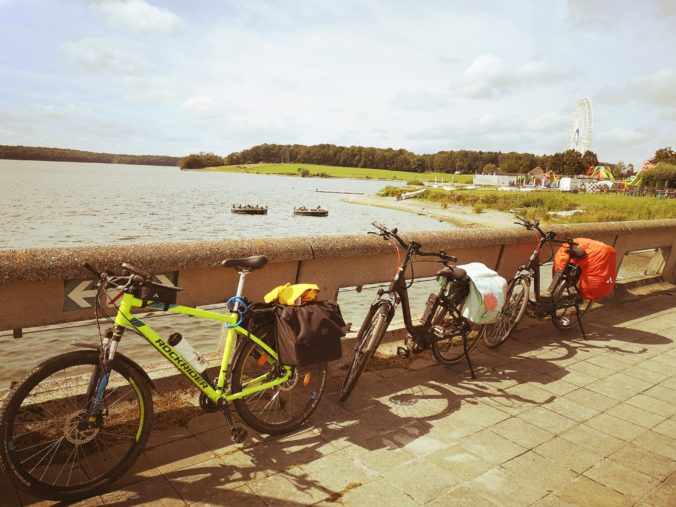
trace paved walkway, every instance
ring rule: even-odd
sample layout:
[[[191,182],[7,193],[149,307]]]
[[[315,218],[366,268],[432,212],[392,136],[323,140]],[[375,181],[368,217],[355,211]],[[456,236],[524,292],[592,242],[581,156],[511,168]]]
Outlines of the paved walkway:
[[[495,351],[481,347],[473,356],[478,380],[471,381],[463,364],[451,371],[422,356],[405,365],[396,357],[382,362],[386,368],[366,373],[348,403],[338,404],[337,393],[342,378],[336,373],[309,428],[281,438],[251,436],[244,445],[232,445],[221,414],[198,414],[183,425],[155,431],[141,461],[117,484],[118,490],[88,500],[81,505],[216,505],[220,506],[309,505],[494,505],[581,506],[618,505],[672,506],[676,504],[676,302],[673,291],[601,308],[589,314],[586,327],[590,340],[582,341],[576,329],[561,334],[549,323],[526,318],[512,339]],[[38,505],[36,500],[7,488],[6,477],[0,477],[1,505]]]

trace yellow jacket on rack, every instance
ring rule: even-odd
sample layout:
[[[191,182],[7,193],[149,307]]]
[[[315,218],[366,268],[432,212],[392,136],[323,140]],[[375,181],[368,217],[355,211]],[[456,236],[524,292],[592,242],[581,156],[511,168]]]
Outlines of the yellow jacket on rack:
[[[295,305],[297,306],[317,299],[317,294],[320,290],[316,284],[295,284],[285,283],[287,284],[276,287],[264,296],[264,302],[269,303],[275,301],[285,305]]]

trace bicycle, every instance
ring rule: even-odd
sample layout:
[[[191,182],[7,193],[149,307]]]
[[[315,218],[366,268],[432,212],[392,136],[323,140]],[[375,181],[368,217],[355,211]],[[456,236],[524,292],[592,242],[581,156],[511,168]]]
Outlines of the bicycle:
[[[539,235],[538,243],[526,264],[519,267],[514,278],[509,283],[504,306],[496,322],[488,325],[484,328],[483,337],[485,344],[492,348],[504,343],[521,321],[528,307],[533,315],[538,318],[551,317],[552,325],[561,330],[568,330],[578,324],[585,340],[586,335],[581,321],[591,307],[592,301],[583,297],[579,290],[578,284],[582,268],[570,261],[575,258],[584,258],[585,252],[570,238],[558,240],[555,232],[545,232],[540,228],[539,221],[531,222],[517,214],[517,224],[529,230],[535,230]],[[569,256],[563,270],[556,272],[545,294],[541,292],[540,281],[540,266],[552,259],[554,255],[553,245],[564,245]],[[551,248],[551,258],[544,262],[540,262],[540,252],[547,243]],[[531,285],[533,289],[531,299]]]
[[[53,357],[40,364],[11,390],[0,411],[0,462],[11,481],[17,486],[41,497],[69,501],[92,495],[111,484],[129,470],[142,451],[149,437],[153,418],[152,381],[142,367],[117,350],[126,328],[140,335],[187,377],[198,390],[200,406],[207,411],[222,409],[234,442],[241,443],[247,436],[246,428],[235,424],[229,406],[231,400],[240,417],[248,426],[261,433],[276,435],[292,431],[308,420],[320,401],[326,382],[326,362],[302,368],[281,364],[276,348],[266,341],[266,335],[257,336],[242,324],[249,303],[242,297],[245,276],[267,264],[267,257],[260,255],[245,258],[224,260],[222,266],[234,268],[239,274],[237,294],[228,301],[226,313],[222,313],[174,304],[181,288],[158,284],[152,275],[130,264],[122,264],[123,274],[117,276],[107,269],[102,272],[85,265],[99,277],[96,313],[98,322],[104,290],[120,291],[116,314],[113,327],[103,334],[99,323],[100,344]],[[209,381],[201,358],[186,352],[179,333],[175,333],[168,339],[161,337],[137,315],[131,313],[134,308],[167,311],[220,322],[226,328],[224,349],[217,378]]]
[[[396,307],[402,304],[404,323],[409,335],[406,339],[404,347],[398,347],[397,355],[408,358],[411,351],[418,353],[431,348],[436,361],[448,367],[466,357],[472,378],[476,378],[468,355],[478,346],[482,326],[475,326],[461,314],[463,304],[469,292],[469,278],[463,269],[449,266],[448,262],[457,262],[456,258],[443,252],[426,252],[421,250],[421,245],[414,241],[407,243],[399,236],[396,228],[391,230],[374,221],[373,225],[379,232],[368,232],[379,235],[396,248],[398,267],[388,289],[381,288],[370,307],[357,335],[353,356],[339,394],[340,401],[346,400],[352,392],[367,364],[379,345],[394,315]],[[411,318],[408,290],[414,281],[413,260],[416,256],[437,258],[445,266],[437,274],[440,288],[437,294],[430,294],[419,325],[414,325]],[[408,285],[404,273],[411,266],[411,279]],[[400,247],[406,252],[402,261]]]

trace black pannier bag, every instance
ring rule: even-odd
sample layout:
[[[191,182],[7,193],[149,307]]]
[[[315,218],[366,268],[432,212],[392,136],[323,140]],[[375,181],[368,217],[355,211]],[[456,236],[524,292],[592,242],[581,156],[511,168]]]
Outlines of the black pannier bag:
[[[298,306],[275,305],[275,312],[277,347],[281,362],[286,365],[301,366],[340,359],[342,355],[341,338],[346,334],[348,329],[342,317],[338,304],[331,301],[314,301]]]

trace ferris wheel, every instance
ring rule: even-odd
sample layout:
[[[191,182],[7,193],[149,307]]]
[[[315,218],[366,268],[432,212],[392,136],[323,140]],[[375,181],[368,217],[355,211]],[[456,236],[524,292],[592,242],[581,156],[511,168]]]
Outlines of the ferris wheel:
[[[570,123],[570,131],[568,149],[573,149],[583,154],[591,148],[593,114],[591,101],[587,98],[582,98],[576,102]]]

